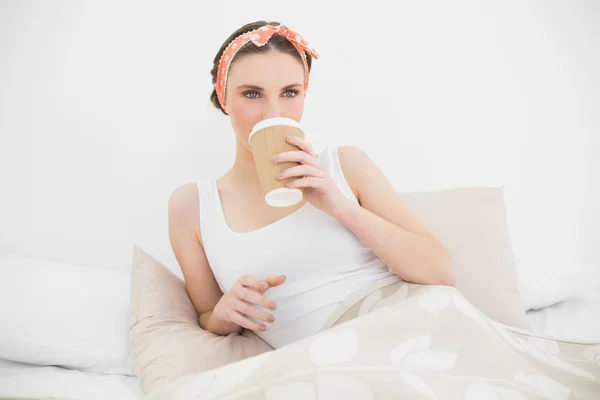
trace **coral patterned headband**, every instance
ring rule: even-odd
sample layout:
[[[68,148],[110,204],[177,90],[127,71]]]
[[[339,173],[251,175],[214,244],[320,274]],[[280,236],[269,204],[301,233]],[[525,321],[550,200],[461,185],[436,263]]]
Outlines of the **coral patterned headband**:
[[[315,50],[298,34],[282,25],[276,26],[270,25],[266,25],[254,30],[243,34],[234,39],[226,48],[220,60],[215,87],[221,105],[225,110],[225,92],[227,81],[227,76],[231,62],[238,50],[250,41],[259,47],[265,45],[270,39],[275,34],[285,37],[298,51],[302,58],[305,72],[304,87],[305,91],[307,90],[309,77],[309,71],[306,56],[304,51],[308,52],[313,58],[318,59],[319,57]]]

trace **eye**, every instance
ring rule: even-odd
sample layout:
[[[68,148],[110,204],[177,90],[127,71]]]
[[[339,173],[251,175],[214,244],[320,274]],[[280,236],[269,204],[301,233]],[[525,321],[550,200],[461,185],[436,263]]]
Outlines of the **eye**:
[[[243,94],[246,98],[253,99],[260,97],[259,96],[258,92],[254,91],[248,91]]]
[[[284,92],[284,97],[295,97],[298,93],[298,91],[296,90],[289,89]]]

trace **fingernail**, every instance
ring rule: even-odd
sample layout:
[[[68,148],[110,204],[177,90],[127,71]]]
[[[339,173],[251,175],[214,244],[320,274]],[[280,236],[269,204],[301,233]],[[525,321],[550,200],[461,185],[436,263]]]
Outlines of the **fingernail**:
[[[276,162],[277,160],[278,162],[279,158],[278,156],[274,156],[272,159],[272,161]]]
[[[269,321],[272,322],[276,321],[275,320],[275,317],[271,316],[270,318],[269,316]]]
[[[267,327],[266,329],[266,326],[261,326],[261,328],[260,328],[262,331],[266,331]]]

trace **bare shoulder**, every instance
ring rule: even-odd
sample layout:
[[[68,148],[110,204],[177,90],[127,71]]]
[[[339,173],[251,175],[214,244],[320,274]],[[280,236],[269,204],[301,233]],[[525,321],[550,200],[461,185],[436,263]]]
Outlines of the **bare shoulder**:
[[[198,201],[198,192],[197,187],[195,183],[188,183],[183,185],[176,188],[172,193],[169,199],[169,208],[173,207],[178,209],[183,207],[184,208],[190,207],[193,203]]]
[[[341,166],[350,168],[353,166],[357,167],[356,162],[365,161],[370,158],[363,150],[358,147],[354,146],[338,146],[338,152],[341,164],[347,164]]]
[[[370,164],[372,162],[368,155],[361,149],[355,146],[338,146],[338,153],[341,167],[345,178],[353,192],[358,198],[358,188],[361,178],[361,174],[364,170],[365,164]]]
[[[169,223],[174,226],[187,230],[192,229],[199,234],[199,199],[197,187],[195,183],[187,183],[175,189],[169,197],[168,206]]]

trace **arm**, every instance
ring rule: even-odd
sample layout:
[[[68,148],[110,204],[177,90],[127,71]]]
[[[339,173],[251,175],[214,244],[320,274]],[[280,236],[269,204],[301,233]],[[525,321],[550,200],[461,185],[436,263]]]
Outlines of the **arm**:
[[[342,169],[345,177],[357,198],[360,205],[354,203],[344,195],[333,181],[326,168],[320,164],[310,144],[301,138],[289,136],[286,141],[300,149],[296,151],[283,152],[272,159],[276,163],[291,161],[301,163],[278,174],[278,179],[296,178],[285,185],[289,187],[302,188],[304,198],[314,206],[335,218],[349,229],[364,243],[397,275],[405,281],[424,284],[455,285],[455,279],[449,253],[442,243],[429,232],[409,211],[401,201],[395,190],[386,178],[365,153],[354,147],[341,147],[338,152]]]
[[[445,246],[416,219],[402,202],[396,191],[381,171],[363,151],[354,147],[339,147],[339,156],[345,178],[357,196],[360,206],[348,200],[339,210],[334,217],[347,227],[381,259],[393,272],[405,281],[422,284],[434,284],[455,286],[455,278],[449,253]]]
[[[276,309],[276,303],[264,295],[269,288],[279,286],[285,282],[285,276],[270,276],[263,279],[248,275],[240,277],[229,291],[224,294],[219,287],[206,257],[200,232],[200,224],[198,192],[195,184],[188,184],[176,190],[169,200],[169,237],[176,258],[183,272],[186,288],[192,302],[199,316],[199,325],[203,329],[219,335],[228,335],[232,333],[240,333],[244,328],[252,330],[267,330],[266,326],[263,322],[274,322],[274,316],[268,312],[258,309],[258,305],[268,309]],[[251,316],[259,321],[251,321]]]
[[[242,331],[242,327],[234,323],[231,323],[212,317],[213,310],[223,295],[217,283],[211,270],[202,245],[200,236],[199,221],[198,193],[195,184],[187,184],[175,190],[169,199],[168,213],[169,238],[175,256],[182,271],[187,291],[199,316],[199,324],[201,328],[219,335],[227,335],[231,333],[238,333]]]

